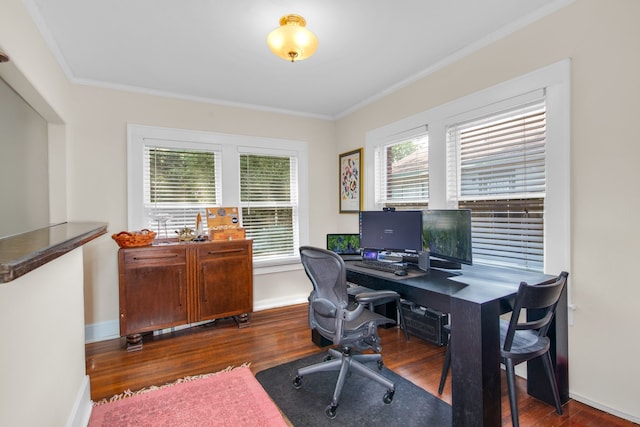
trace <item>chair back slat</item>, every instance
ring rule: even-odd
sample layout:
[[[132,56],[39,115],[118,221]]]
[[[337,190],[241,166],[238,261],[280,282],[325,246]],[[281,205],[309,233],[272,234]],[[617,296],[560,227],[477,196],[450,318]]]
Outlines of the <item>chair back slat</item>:
[[[516,331],[529,330],[537,330],[539,336],[546,336],[554,316],[558,302],[566,284],[568,273],[563,271],[558,277],[536,284],[529,284],[521,281],[516,298],[507,333],[503,347],[503,351],[510,351]],[[520,314],[523,309],[526,310],[536,310],[542,312],[541,318],[536,320],[523,322],[519,321]]]

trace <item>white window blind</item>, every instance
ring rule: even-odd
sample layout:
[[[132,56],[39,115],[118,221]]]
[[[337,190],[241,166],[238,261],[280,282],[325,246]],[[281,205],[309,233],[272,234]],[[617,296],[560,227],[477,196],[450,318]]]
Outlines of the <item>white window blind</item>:
[[[146,227],[158,232],[160,237],[175,237],[175,231],[185,227],[194,228],[197,214],[200,213],[204,221],[206,207],[216,206],[220,199],[220,181],[219,152],[161,147],[150,145],[144,145],[143,154],[143,168],[144,204],[146,220]],[[206,230],[206,221],[202,222]]]
[[[537,270],[543,270],[544,203],[546,183],[545,173],[546,117],[544,100],[490,116],[450,126],[448,130],[448,170],[458,170],[456,184],[449,183],[449,196],[457,197],[458,207],[472,209],[474,261],[513,266]],[[456,192],[451,191],[452,187],[458,187]],[[454,175],[447,173],[450,179]]]
[[[298,226],[298,178],[297,158],[293,156],[255,154],[241,153],[240,158],[240,201],[242,209],[242,219],[248,238],[253,239],[253,251],[255,260],[268,259],[286,256],[294,256],[299,245]]]
[[[130,231],[148,228],[159,231],[159,237],[176,237],[175,231],[184,227],[195,228],[197,213],[202,215],[204,232],[207,232],[206,208],[237,207],[241,210],[243,224],[254,243],[254,268],[268,268],[272,271],[280,271],[280,266],[299,263],[298,246],[308,243],[307,143],[303,141],[286,140],[146,126],[130,124],[127,128],[128,221]]]
[[[375,188],[376,206],[408,207],[426,207],[429,195],[428,150],[428,136],[425,125],[421,127],[408,131],[403,134],[393,136],[390,142],[379,145],[375,150],[375,175],[376,183]]]

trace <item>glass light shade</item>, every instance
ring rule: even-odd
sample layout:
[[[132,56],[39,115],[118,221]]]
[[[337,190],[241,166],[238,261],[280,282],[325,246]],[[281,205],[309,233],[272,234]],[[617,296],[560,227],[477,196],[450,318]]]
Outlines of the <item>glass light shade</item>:
[[[316,36],[305,27],[306,23],[305,19],[298,15],[285,15],[280,20],[280,27],[272,31],[267,38],[267,42],[272,52],[283,59],[293,62],[303,60],[308,58],[315,53],[318,45],[318,40]]]

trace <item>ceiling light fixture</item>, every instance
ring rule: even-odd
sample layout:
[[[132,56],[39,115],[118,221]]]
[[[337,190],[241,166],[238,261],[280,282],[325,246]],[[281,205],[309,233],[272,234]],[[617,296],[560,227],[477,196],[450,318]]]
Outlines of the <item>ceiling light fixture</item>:
[[[318,44],[318,40],[316,36],[306,28],[306,21],[302,16],[291,14],[282,17],[280,20],[280,27],[272,31],[267,38],[267,43],[273,53],[282,58],[293,62],[306,59],[313,55],[317,48]]]

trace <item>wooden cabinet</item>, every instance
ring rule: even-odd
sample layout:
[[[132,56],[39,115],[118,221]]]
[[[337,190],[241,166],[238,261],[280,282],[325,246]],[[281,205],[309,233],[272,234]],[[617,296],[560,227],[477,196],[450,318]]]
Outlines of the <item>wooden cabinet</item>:
[[[142,333],[178,326],[233,316],[240,326],[248,325],[253,306],[252,240],[238,240],[236,241],[204,242],[164,244],[137,248],[122,248],[119,253],[120,336],[127,336],[127,349],[133,350],[142,348]]]

